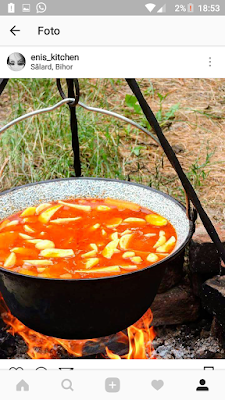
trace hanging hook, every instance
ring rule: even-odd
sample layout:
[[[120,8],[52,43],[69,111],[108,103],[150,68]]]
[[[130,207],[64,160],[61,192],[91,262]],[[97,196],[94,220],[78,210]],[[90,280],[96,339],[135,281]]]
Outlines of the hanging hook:
[[[72,137],[72,146],[74,157],[74,168],[76,177],[80,177],[81,175],[81,169],[80,152],[79,143],[78,130],[78,126],[76,114],[76,107],[79,101],[80,93],[80,91],[78,79],[66,79],[66,81],[68,89],[68,97],[70,98],[74,98],[75,100],[71,102],[68,103],[69,108],[70,112],[70,125]],[[60,79],[57,79],[57,87],[61,96],[63,99],[67,98],[62,88],[61,81]]]
[[[78,79],[66,79],[68,90],[68,96],[66,96],[62,88],[61,81],[61,79],[57,79],[56,81],[57,83],[57,87],[62,98],[63,99],[67,98],[68,97],[73,98],[76,100],[68,104],[70,108],[71,107],[76,107],[78,104],[80,96],[80,90],[79,83]],[[75,88],[75,92],[74,90]]]

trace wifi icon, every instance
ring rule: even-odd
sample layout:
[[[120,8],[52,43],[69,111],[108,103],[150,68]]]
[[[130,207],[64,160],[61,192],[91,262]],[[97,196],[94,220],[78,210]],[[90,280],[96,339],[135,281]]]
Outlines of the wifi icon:
[[[155,9],[156,5],[157,4],[149,3],[144,6],[148,9],[148,10],[150,13]],[[165,13],[166,11],[166,4],[158,10],[157,13]]]
[[[147,11],[152,12],[156,6],[156,4],[150,3],[146,4],[145,7],[149,10]]]

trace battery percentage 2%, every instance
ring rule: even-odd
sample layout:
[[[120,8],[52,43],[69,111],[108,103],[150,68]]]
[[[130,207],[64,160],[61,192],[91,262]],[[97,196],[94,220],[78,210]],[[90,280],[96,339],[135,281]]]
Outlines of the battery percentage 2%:
[[[187,10],[186,6],[184,5],[175,5],[175,12],[186,12]]]

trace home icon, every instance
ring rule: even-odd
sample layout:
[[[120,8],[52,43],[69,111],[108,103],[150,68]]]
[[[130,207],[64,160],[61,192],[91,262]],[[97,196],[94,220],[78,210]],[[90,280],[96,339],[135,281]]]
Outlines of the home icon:
[[[16,391],[29,391],[29,385],[23,380],[21,380],[16,386]]]

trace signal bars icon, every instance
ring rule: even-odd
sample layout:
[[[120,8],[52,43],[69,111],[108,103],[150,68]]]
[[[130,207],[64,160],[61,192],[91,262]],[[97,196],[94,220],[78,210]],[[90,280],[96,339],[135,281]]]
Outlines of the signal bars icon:
[[[157,4],[149,3],[145,5],[145,6],[148,10],[150,13],[155,9],[156,5]],[[166,13],[166,4],[158,10],[157,13]]]

